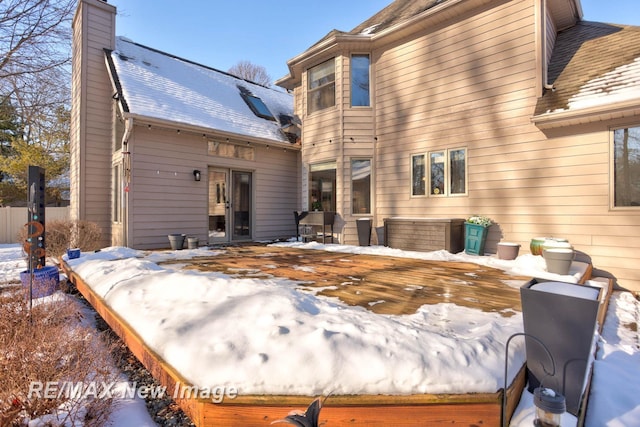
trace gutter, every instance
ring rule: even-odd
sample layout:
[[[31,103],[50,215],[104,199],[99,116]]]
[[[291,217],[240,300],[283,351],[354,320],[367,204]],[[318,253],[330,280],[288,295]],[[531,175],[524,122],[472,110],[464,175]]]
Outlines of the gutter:
[[[546,113],[532,117],[531,122],[541,129],[543,129],[589,123],[626,117],[640,115],[640,103],[636,100],[629,101],[613,104],[600,105],[573,110],[566,110]]]
[[[541,5],[542,7],[540,12],[542,21],[541,35],[542,41],[542,61],[543,65],[542,70],[542,82],[544,90],[548,90],[554,92],[556,91],[555,85],[549,82],[549,68],[551,60],[551,55],[548,46],[547,27],[549,16],[547,13],[548,9],[548,0],[542,0]]]
[[[285,140],[277,140],[246,135],[204,127],[196,125],[192,125],[181,122],[162,119],[152,117],[133,113],[125,113],[124,116],[127,119],[136,120],[138,125],[142,123],[147,125],[172,131],[178,130],[194,134],[200,135],[204,137],[212,139],[217,138],[226,138],[232,141],[245,143],[249,142],[265,146],[280,147],[294,150],[300,150],[299,144],[293,144]]]

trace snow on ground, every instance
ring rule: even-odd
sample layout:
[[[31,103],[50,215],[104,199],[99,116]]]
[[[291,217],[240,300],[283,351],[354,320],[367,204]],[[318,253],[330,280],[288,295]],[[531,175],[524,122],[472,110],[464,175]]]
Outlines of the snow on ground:
[[[274,392],[294,394],[361,393],[423,393],[493,391],[503,387],[504,343],[511,334],[522,331],[522,316],[505,317],[444,304],[422,307],[415,315],[399,316],[375,315],[362,308],[349,307],[336,300],[317,296],[312,291],[296,289],[294,282],[278,278],[268,279],[237,278],[213,272],[178,271],[179,265],[159,266],[158,262],[213,254],[205,248],[194,250],[147,252],[121,248],[108,248],[96,253],[83,253],[81,258],[69,261],[72,267],[100,294],[161,354],[192,381],[206,387],[229,386],[238,388],[239,394]],[[640,355],[637,327],[639,302],[629,293],[615,293],[611,300],[608,318],[599,345],[586,426],[621,426],[640,425],[640,385],[628,378],[640,378]],[[296,243],[283,244],[310,249],[442,260],[470,261],[524,275],[575,283],[581,271],[573,271],[567,276],[550,275],[544,271],[544,259],[525,254],[512,261],[442,251],[427,253],[402,251],[381,247],[361,247]],[[24,264],[20,264],[21,252],[17,245],[0,245],[0,285],[16,280]],[[151,425],[142,402],[126,401],[114,414],[120,426],[135,418],[134,425]],[[530,425],[533,417],[532,398],[526,390],[511,426]],[[513,342],[509,352],[523,358],[523,349]],[[224,368],[223,361],[234,360],[234,375]],[[483,366],[475,364],[478,359],[500,361]],[[575,417],[569,416],[563,425],[575,425]],[[511,359],[509,363],[515,370],[522,360]],[[204,319],[215,319],[207,326]],[[522,282],[514,281],[511,286],[519,286]],[[402,363],[388,363],[394,359]]]
[[[594,367],[594,384],[590,396],[586,427],[594,427],[605,426],[611,427],[640,426],[640,336],[638,332],[638,323],[640,316],[640,307],[636,298],[631,293],[614,293],[612,297],[604,326]]]

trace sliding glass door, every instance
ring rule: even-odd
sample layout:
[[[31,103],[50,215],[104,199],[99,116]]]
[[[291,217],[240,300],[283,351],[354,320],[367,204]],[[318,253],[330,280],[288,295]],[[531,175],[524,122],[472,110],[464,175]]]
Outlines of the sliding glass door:
[[[209,194],[208,212],[209,220],[209,244],[224,243],[239,240],[250,240],[252,236],[252,172],[215,168],[209,168],[208,176]]]

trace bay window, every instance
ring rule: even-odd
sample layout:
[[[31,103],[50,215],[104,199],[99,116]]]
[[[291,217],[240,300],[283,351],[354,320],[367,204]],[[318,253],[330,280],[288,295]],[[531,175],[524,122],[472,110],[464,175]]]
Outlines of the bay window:
[[[337,168],[335,160],[332,162],[320,163],[310,165],[309,188],[309,210],[336,211],[336,172]]]
[[[308,72],[307,113],[309,114],[335,105],[335,59],[333,58],[307,70]]]
[[[355,54],[351,56],[351,107],[370,107],[370,58],[368,54]]]

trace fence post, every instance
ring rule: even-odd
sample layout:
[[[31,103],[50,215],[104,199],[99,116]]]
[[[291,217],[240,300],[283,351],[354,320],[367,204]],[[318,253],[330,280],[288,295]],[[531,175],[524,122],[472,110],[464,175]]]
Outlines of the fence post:
[[[2,236],[2,240],[0,240],[0,243],[8,243],[11,227],[10,220],[11,216],[10,207],[5,207],[7,208],[2,209],[2,213],[0,217],[4,216],[4,220],[3,222],[5,226],[1,236]],[[4,241],[6,240],[7,242]]]

